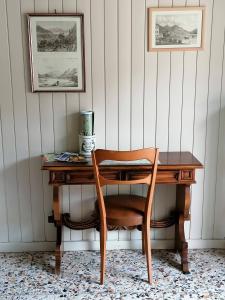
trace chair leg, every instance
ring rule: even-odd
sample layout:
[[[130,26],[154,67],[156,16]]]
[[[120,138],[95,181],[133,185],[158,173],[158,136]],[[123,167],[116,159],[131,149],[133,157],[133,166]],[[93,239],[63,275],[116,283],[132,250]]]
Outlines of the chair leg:
[[[152,283],[152,268],[151,251],[151,247],[150,230],[150,226],[148,226],[144,225],[145,248],[147,264],[148,277],[148,281],[151,285]]]
[[[145,239],[144,230],[144,226],[142,226],[142,253],[144,256],[145,252]]]
[[[104,284],[105,272],[105,267],[106,251],[106,241],[107,229],[105,224],[105,226],[103,225],[100,230],[100,247],[101,263],[100,279],[100,283],[101,285]]]

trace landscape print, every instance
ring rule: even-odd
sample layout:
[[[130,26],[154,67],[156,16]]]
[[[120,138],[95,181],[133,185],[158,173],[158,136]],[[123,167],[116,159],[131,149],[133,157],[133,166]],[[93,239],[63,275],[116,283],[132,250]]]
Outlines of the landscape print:
[[[39,65],[38,76],[38,83],[40,88],[47,88],[52,87],[50,88],[71,87],[78,87],[78,68],[77,68],[75,63],[68,60],[62,61],[62,60],[58,63],[54,62],[48,59],[42,59]]]
[[[156,16],[155,33],[155,44],[158,45],[196,45],[197,43],[198,32],[199,22],[199,14],[193,14],[186,14],[179,15],[175,14],[165,15],[160,15]]]
[[[77,52],[77,26],[76,22],[70,21],[37,21],[36,24],[37,46],[37,51],[40,52]]]

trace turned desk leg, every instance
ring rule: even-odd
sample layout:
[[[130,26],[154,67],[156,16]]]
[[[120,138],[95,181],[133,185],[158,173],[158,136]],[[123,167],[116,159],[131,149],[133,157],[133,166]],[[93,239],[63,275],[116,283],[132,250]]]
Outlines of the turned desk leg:
[[[56,274],[60,274],[61,259],[62,251],[61,247],[62,235],[62,221],[61,217],[60,198],[60,186],[53,185],[53,209],[54,219],[54,223],[56,227],[56,240],[55,259],[55,272]]]
[[[183,272],[183,273],[188,274],[189,272],[188,259],[188,244],[186,241],[185,237],[184,224],[186,220],[190,220],[190,217],[189,212],[191,200],[190,193],[190,185],[184,185],[177,185],[176,194],[176,200],[177,220],[175,230],[175,247],[177,251],[179,251],[181,258],[181,268]]]

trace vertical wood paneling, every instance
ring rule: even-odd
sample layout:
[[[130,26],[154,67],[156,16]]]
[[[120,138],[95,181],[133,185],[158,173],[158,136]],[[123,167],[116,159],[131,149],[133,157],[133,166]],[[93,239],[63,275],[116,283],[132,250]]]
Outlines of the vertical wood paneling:
[[[132,0],[132,56],[132,64],[131,97],[131,149],[138,149],[143,147],[143,110],[144,76],[144,65],[145,31],[145,0]]]
[[[52,93],[40,93],[39,96],[40,121],[41,131],[41,137],[42,153],[54,152],[55,146],[55,142],[53,124],[53,116]],[[43,171],[43,187],[44,207],[45,229],[45,234],[46,240],[55,240],[55,229],[52,225],[47,222],[47,217],[51,214],[52,208],[52,187],[48,185],[48,173]],[[35,12],[48,12],[48,8],[49,4],[47,0],[35,0]]]
[[[180,51],[171,52],[171,66],[170,89],[170,97],[169,120],[169,124],[168,151],[180,151],[181,126],[181,122],[182,98],[183,78],[184,70],[183,62],[184,56],[184,52]],[[173,0],[173,7],[180,7],[185,6],[186,0]]]
[[[67,137],[66,111],[65,98],[65,94],[63,93],[52,93],[53,97],[53,104],[52,102],[53,110],[53,126],[55,142],[54,147],[55,145],[55,151],[58,152],[64,151],[67,147],[67,141],[66,137]],[[62,4],[62,0],[49,0],[49,12],[53,12],[55,11],[61,13],[63,8]]]
[[[157,90],[158,68],[158,56],[157,52],[148,52],[147,49],[148,33],[148,29],[146,29],[145,40],[145,72],[144,95],[144,101],[143,106],[144,114],[143,119],[144,117],[143,123],[144,129],[143,127],[144,133],[144,147],[154,147],[156,142],[156,126]],[[148,13],[147,9],[150,7],[158,7],[158,0],[146,0],[146,17],[148,17]],[[155,207],[156,191],[153,203],[152,211],[152,215],[155,220]],[[155,236],[155,230],[152,230],[152,238],[156,237]],[[146,194],[146,188],[144,188],[144,194]],[[146,24],[147,27],[147,21]]]
[[[198,56],[196,51],[192,52],[193,51],[188,51],[184,53],[184,73],[183,88],[182,111],[181,134],[181,151],[192,151],[193,147],[193,133],[194,117],[195,113],[194,111],[195,107],[196,89],[197,62]],[[186,0],[186,6],[199,6],[199,0]],[[190,233],[190,222],[185,222],[185,229],[186,237],[190,238],[189,237]]]
[[[118,39],[119,59],[119,125],[119,150],[129,150],[131,146],[130,141],[131,143],[131,122],[131,82],[131,74],[132,70],[131,65],[132,52],[131,45],[132,40],[131,39],[132,5],[131,0],[127,0],[123,1],[118,1],[119,6],[118,10],[119,18],[118,16],[119,24],[119,35]],[[120,231],[119,234],[119,240],[130,240],[130,232]],[[129,193],[130,188],[126,186],[121,186],[123,187],[119,187],[119,193]]]
[[[97,143],[97,147],[101,148],[105,148],[105,88],[105,77],[104,79],[105,71],[105,51],[104,47],[105,43],[104,38],[104,0],[91,0],[91,28],[92,50],[92,71],[93,105],[93,109],[95,112],[95,131],[98,132]]]
[[[94,191],[94,187],[90,185],[83,185],[81,188],[82,206],[82,218],[87,218],[85,217],[90,216],[93,211],[94,207],[95,195]],[[88,229],[83,231],[83,240],[94,240],[95,238],[95,230],[93,229]]]
[[[0,215],[0,242],[8,242],[8,226],[7,213],[6,198],[4,182],[4,167],[3,148],[2,130],[1,113],[1,109],[0,111],[0,192],[1,190],[0,197],[0,208],[1,206]]]
[[[158,52],[158,71],[157,94],[157,108],[156,131],[156,146],[159,147],[160,151],[167,151],[168,147],[168,135],[169,129],[168,125],[169,117],[170,91],[170,72],[171,56],[170,52]],[[154,206],[155,213],[155,218],[159,219],[168,215],[168,207],[170,206],[171,194],[171,188],[167,186],[156,186],[155,207]],[[164,229],[158,230],[155,234],[156,238],[168,238],[170,229]],[[172,7],[172,0],[159,0],[159,7]]]
[[[65,151],[66,148],[67,150],[67,124],[66,111],[65,94],[63,93],[52,93],[52,99],[53,121],[54,143],[54,151],[59,152]],[[62,0],[49,0],[49,12],[55,12],[61,13],[63,9],[63,5]],[[69,191],[68,187],[62,187],[62,199],[63,205],[64,207],[64,202],[68,204],[69,198]],[[68,231],[64,231],[64,236],[67,240],[68,239],[67,235]]]
[[[28,135],[29,153],[30,157],[29,161],[30,187],[30,191],[32,211],[33,241],[41,241],[45,239],[44,228],[44,219],[43,186],[41,170],[41,160],[40,153],[42,153],[41,144],[40,118],[39,107],[39,98],[37,94],[31,93],[30,81],[29,58],[28,52],[27,23],[27,18],[26,13],[34,12],[34,1],[21,0],[21,12],[22,30],[23,42],[24,64],[26,95],[27,114],[28,122]]]
[[[225,20],[223,14],[225,7],[225,2],[215,1],[214,5],[211,50],[210,71],[208,99],[207,127],[206,146],[205,169],[204,195],[203,214],[203,218],[202,239],[209,239],[213,237],[214,211],[216,192],[217,166],[218,151],[219,125],[220,98],[221,92],[222,61],[223,57],[223,42],[224,26]]]
[[[197,51],[188,51],[184,53],[184,68],[183,91],[182,111],[181,134],[181,151],[192,151],[193,141],[193,134],[194,114],[195,92],[196,75],[197,69]],[[198,6],[199,1],[198,0],[194,1],[186,1],[187,5],[193,5]]]
[[[17,178],[16,157],[16,153],[14,123],[14,111],[12,97],[12,89],[10,63],[10,59],[8,37],[7,18],[7,14],[5,2],[1,1],[0,4],[0,10],[1,14],[0,23],[0,35],[1,39],[5,43],[1,43],[0,60],[0,73],[1,81],[0,79],[1,99],[0,97],[1,105],[1,121],[3,145],[4,159],[4,165],[5,189],[7,204],[8,230],[9,237],[9,241],[21,241],[20,218],[19,203],[17,189]]]
[[[79,93],[68,93],[65,95],[66,103],[66,120],[67,142],[67,147],[68,151],[78,151],[79,147],[78,143],[79,125],[79,111],[80,107],[79,98]],[[66,198],[63,195],[63,211],[66,212],[70,211],[71,217],[74,218],[81,218],[81,212],[80,203],[81,205],[80,199],[76,199],[80,196],[81,189],[79,185],[78,187],[67,187],[66,190],[65,186],[63,191]],[[64,13],[75,12],[77,11],[77,1],[71,0],[63,0],[62,4]],[[64,228],[64,240],[69,240],[71,237],[72,241],[77,239],[81,240],[82,232],[72,231],[67,228]]]
[[[144,123],[143,121],[144,129],[143,127],[144,133],[144,147],[150,147],[155,146],[155,139],[156,117],[156,106],[157,98],[156,100],[157,90],[158,66],[157,61],[158,63],[158,56],[156,52],[148,52],[147,49],[148,31],[146,28],[145,39],[145,71],[144,80],[145,78],[144,87],[144,101],[143,105],[144,115]],[[152,7],[158,7],[158,0],[146,0],[146,18],[148,17],[147,12],[147,8]],[[146,27],[147,25],[147,19],[146,21]]]
[[[105,21],[105,0],[91,0],[91,21],[92,55],[92,68],[93,108],[95,112],[95,131],[98,132],[97,139],[96,143],[98,148],[105,148],[106,143],[105,138],[105,114],[106,110],[105,81],[105,27],[104,29]],[[95,233],[95,238],[98,238],[98,232]],[[94,207],[94,203],[92,203],[92,207]],[[94,193],[94,200],[96,197]]]
[[[193,153],[203,162],[205,158],[205,147],[206,129],[207,107],[208,84],[209,74],[210,53],[211,31],[212,20],[213,6],[213,0],[201,0],[200,5],[207,7],[206,16],[206,21],[205,50],[198,52],[196,86],[195,116],[194,130]],[[190,239],[201,239],[202,227],[202,213],[204,190],[204,170],[199,170],[196,174],[196,178],[197,184],[192,186],[192,200],[193,198],[191,209],[191,224]]]
[[[168,151],[180,151],[181,131],[181,125],[182,99],[183,77],[184,72],[183,59],[185,54],[181,51],[175,51],[170,53],[170,70],[169,103],[168,136]],[[174,209],[176,201],[176,187],[167,187],[168,192],[167,193],[167,211],[170,212]],[[180,6],[178,7],[185,6],[186,1],[174,0],[172,2],[173,7]],[[174,227],[169,229],[168,229],[166,234],[167,238],[174,238]]]
[[[111,149],[118,150],[118,1],[112,0],[105,0],[105,16],[104,14],[105,32],[104,36],[105,42],[105,66],[104,70],[105,74],[105,109],[106,129],[105,136],[106,138],[105,143],[106,148]],[[108,186],[106,190],[107,195],[118,193],[118,186]],[[112,231],[108,233],[108,240],[118,240],[118,231]]]
[[[146,23],[145,4],[145,0],[132,0],[132,42],[131,46],[132,48],[132,58],[131,98],[131,149],[138,149],[143,148],[143,103],[144,87],[145,79],[144,77],[145,73],[144,69],[145,65],[145,27]],[[142,195],[143,190],[141,185],[131,186],[131,193]],[[131,232],[131,239],[141,238],[141,232],[136,230]]]
[[[52,208],[52,188],[48,186],[48,174],[40,172],[40,153],[68,150],[78,150],[79,118],[79,111],[94,109],[95,113],[95,131],[97,138],[97,147],[125,150],[157,145],[161,151],[192,151],[200,160],[205,162],[205,170],[196,171],[197,184],[192,187],[192,221],[190,231],[190,239],[223,239],[225,235],[225,226],[223,218],[224,204],[224,162],[225,92],[224,33],[225,21],[223,15],[225,5],[222,1],[206,0],[81,0],[22,0],[14,2],[7,0],[0,2],[0,37],[1,41],[0,62],[1,115],[0,122],[0,189],[1,218],[0,241],[48,241],[56,239],[54,225],[47,223],[47,217]],[[51,12],[55,10],[59,12],[79,12],[84,13],[85,30],[86,92],[81,94],[73,93],[31,93],[27,41],[27,28],[25,12]],[[147,6],[183,6],[206,6],[206,42],[204,51],[195,52],[160,52],[156,53],[147,51]],[[63,187],[63,211],[70,211],[72,219],[78,220],[90,214],[96,197],[94,186]],[[154,218],[165,217],[175,204],[175,187],[157,186],[154,210]],[[94,230],[72,231],[64,229],[64,241],[97,240],[99,235]],[[127,240],[140,238],[140,232],[121,232],[110,232],[109,240]],[[173,239],[173,229],[156,230],[155,239]],[[142,194],[146,192],[141,186],[130,189],[137,194]],[[106,194],[117,193],[119,187],[107,187]],[[122,187],[118,192],[125,193],[130,192],[129,187]],[[189,224],[185,228],[189,233]]]
[[[131,12],[131,0],[125,0],[123,1],[119,1],[119,7],[118,11],[119,17],[119,53],[119,150],[130,150],[130,114],[131,80]]]
[[[70,213],[72,220],[76,220],[77,221],[81,220],[82,216],[82,208],[83,208],[81,200],[82,199],[81,192],[81,186],[79,185],[77,186],[71,186],[69,190],[70,194],[70,202],[69,209]],[[73,241],[78,240],[82,240],[82,231],[79,231],[71,230],[71,240]],[[66,210],[66,207],[65,208]]]
[[[217,173],[216,192],[216,196],[214,213],[214,217],[215,221],[213,229],[213,238],[224,239],[225,237],[225,230],[224,226],[221,226],[221,221],[224,217],[225,206],[224,202],[225,182],[225,141],[224,137],[225,129],[225,76],[224,72],[225,68],[225,62],[224,58],[225,54],[225,30],[224,30],[223,53],[223,65],[221,80],[221,89],[220,100],[219,133],[218,153],[217,166]]]
[[[80,110],[92,110],[93,108],[92,80],[92,40],[91,31],[92,33],[91,26],[91,0],[77,0],[77,12],[83,12],[85,17],[84,22],[85,52],[85,56],[86,78],[86,92],[80,94]],[[94,187],[90,186],[82,186],[81,191],[81,196],[82,200],[81,209],[82,217],[87,216],[93,208],[94,204]],[[89,240],[94,239],[95,235],[93,228],[83,231],[83,240]]]
[[[105,83],[106,115],[106,148],[111,149],[118,150],[118,14],[117,16],[118,8],[118,1],[112,0],[105,0],[105,57]]]
[[[92,69],[91,50],[92,46],[91,39],[91,15],[90,4],[90,0],[77,0],[77,12],[81,12],[84,13],[84,28],[85,50],[85,66],[86,88],[86,92],[80,94],[80,110],[92,110]]]
[[[25,87],[24,77],[23,54],[21,26],[20,9],[20,2],[13,3],[9,1],[7,3],[8,26],[9,42],[10,46],[9,48],[11,67],[12,93],[14,106],[15,131],[16,139],[17,172],[18,195],[20,208],[21,236],[23,241],[32,241],[32,224],[30,194],[29,167],[29,153],[28,138],[27,115]],[[21,76],[17,76],[17,74],[21,74]]]

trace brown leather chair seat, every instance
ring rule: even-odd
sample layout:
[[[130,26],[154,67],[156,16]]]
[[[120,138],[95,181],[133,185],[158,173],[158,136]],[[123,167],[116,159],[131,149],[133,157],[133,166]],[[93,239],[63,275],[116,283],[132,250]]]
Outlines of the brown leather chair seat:
[[[136,195],[111,195],[104,197],[105,203],[106,215],[107,223],[108,225],[123,226],[132,226],[141,225],[143,222],[146,198]],[[97,200],[95,204],[97,214],[99,210]]]

